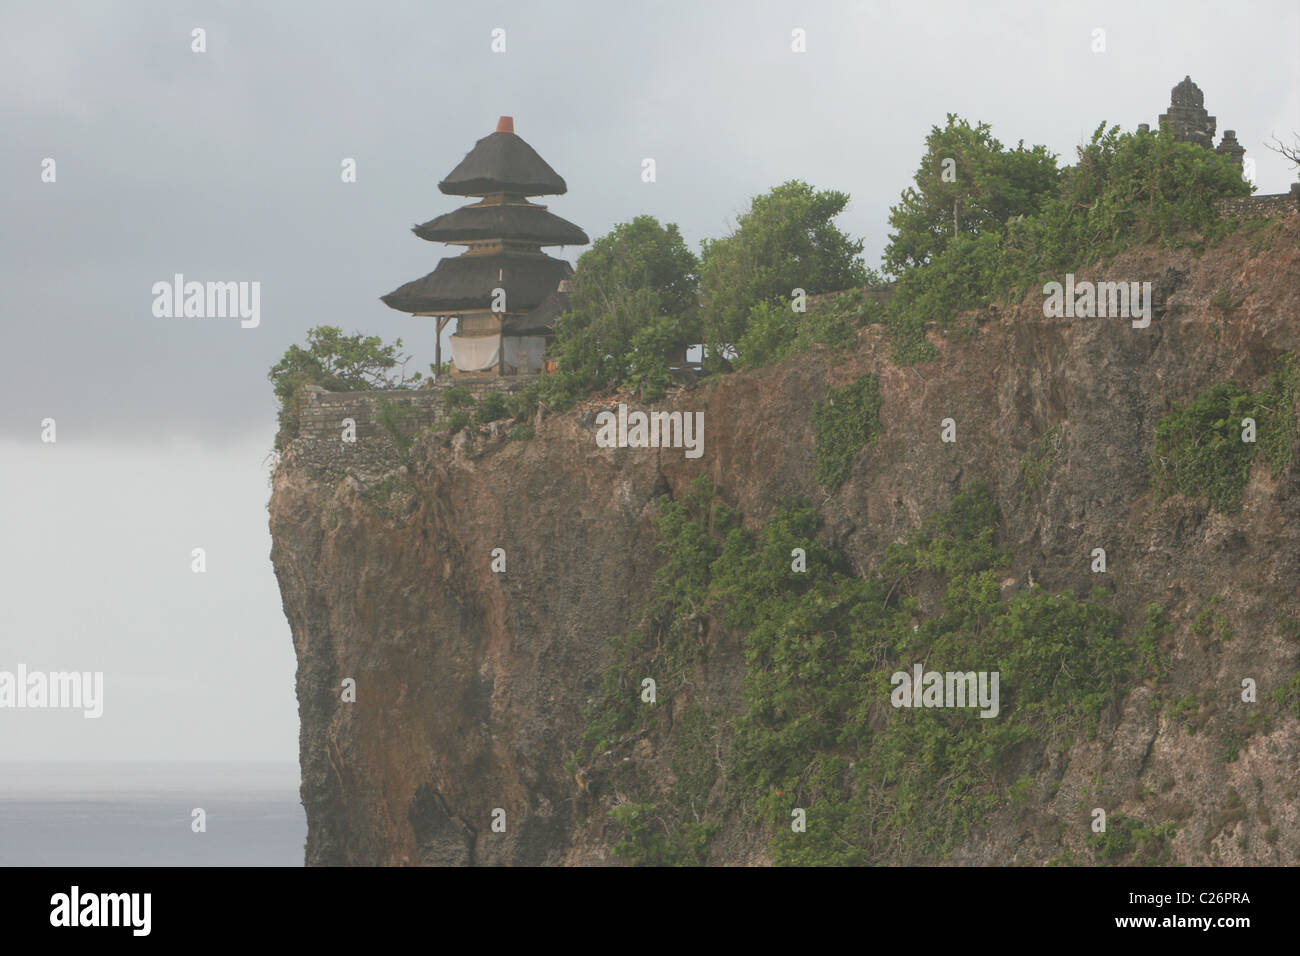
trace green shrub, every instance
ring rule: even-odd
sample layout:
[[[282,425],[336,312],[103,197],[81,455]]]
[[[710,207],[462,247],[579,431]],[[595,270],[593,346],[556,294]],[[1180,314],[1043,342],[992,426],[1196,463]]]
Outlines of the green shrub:
[[[999,265],[1000,233],[990,232],[975,238],[963,236],[951,241],[930,265],[908,274],[899,282],[898,291],[891,303],[894,312],[904,311],[912,318],[922,321],[937,321],[948,326],[957,313],[981,307],[989,303],[998,290],[994,281]]]
[[[859,258],[864,244],[841,231],[833,222],[849,202],[848,194],[832,190],[818,191],[803,181],[789,181],[753,198],[749,209],[738,217],[733,234],[716,240],[704,240],[701,261],[702,327],[708,351],[706,362],[722,368],[728,348],[736,348],[741,361],[756,365],[760,356],[745,355],[745,345],[760,340],[771,353],[770,337],[757,333],[747,338],[750,319],[771,323],[775,314],[754,307],[764,305],[789,310],[794,289],[802,289],[808,296],[866,285],[873,278]]]
[[[542,394],[542,382],[554,376],[548,375],[531,383],[524,388],[507,396],[507,406],[509,413],[517,419],[529,417],[536,411]]]
[[[455,386],[445,389],[442,393],[441,398],[445,407],[451,410],[472,408],[476,402],[472,392],[464,386]]]
[[[1202,393],[1186,405],[1176,407],[1156,425],[1151,467],[1155,497],[1158,502],[1175,493],[1206,498],[1214,509],[1230,514],[1241,511],[1241,500],[1255,452],[1255,445],[1241,440],[1242,419],[1261,415],[1255,396],[1231,383],[1221,383]]]
[[[1290,463],[1297,435],[1297,409],[1300,404],[1300,359],[1291,351],[1280,356],[1279,365],[1270,376],[1259,403],[1267,414],[1260,424],[1258,436],[1258,454],[1269,467],[1274,478],[1279,477]]]
[[[1091,834],[1087,841],[1099,859],[1113,863],[1135,854],[1135,862],[1147,864],[1168,863],[1172,841],[1176,834],[1176,826],[1171,823],[1155,826],[1149,826],[1121,813],[1114,813],[1108,818],[1106,832]]]
[[[1294,717],[1300,718],[1300,672],[1297,672],[1281,687],[1270,693],[1270,699]]]
[[[725,726],[725,722],[696,703],[691,703],[675,721],[674,736],[677,742],[671,761],[671,769],[676,780],[669,799],[684,817],[693,817],[706,809],[710,793],[719,775],[719,768],[714,746],[714,740],[720,726]]]
[[[1285,353],[1263,389],[1253,394],[1232,383],[1221,383],[1205,391],[1185,405],[1177,406],[1156,424],[1150,469],[1156,501],[1176,493],[1206,498],[1212,507],[1228,515],[1240,512],[1242,495],[1249,479],[1251,466],[1257,454],[1268,464],[1275,478],[1289,465],[1296,436],[1296,408],[1300,393],[1300,371],[1293,353]],[[1242,441],[1242,420],[1251,417],[1256,423],[1256,442]]]
[[[838,488],[850,475],[853,462],[860,450],[875,439],[881,428],[879,414],[882,403],[878,382],[874,375],[868,374],[850,385],[829,391],[825,400],[816,403],[813,419],[816,448],[815,476],[819,483],[831,490]]]
[[[457,408],[449,413],[443,423],[443,426],[448,433],[453,435],[465,428],[470,424],[471,418],[470,413],[466,410],[462,408]]]
[[[377,402],[377,422],[389,435],[398,454],[399,460],[403,462],[407,461],[414,438],[410,433],[410,421],[419,414],[419,410],[409,406],[402,407],[387,399],[380,397]]]
[[[861,289],[853,289],[810,305],[794,334],[794,351],[803,351],[815,345],[824,346],[834,351],[844,351],[857,345],[857,331],[868,322],[883,320],[883,308],[872,299],[865,298]]]
[[[490,391],[479,401],[473,415],[473,419],[476,423],[483,424],[511,416],[507,406],[507,397],[500,392]]]
[[[869,321],[883,321],[884,309],[874,301],[864,298],[859,288],[826,300],[810,303],[805,313],[795,312],[789,303],[759,303],[751,308],[744,333],[737,347],[738,355],[734,363],[738,369],[761,366],[820,345],[835,351],[844,351],[856,345],[858,330]]]
[[[734,364],[739,368],[750,368],[763,366],[792,353],[800,316],[793,311],[788,304],[763,302],[752,305],[744,323],[744,331],[736,347],[737,355]]]
[[[613,849],[615,855],[636,866],[688,866],[702,864],[707,857],[709,840],[715,827],[705,824],[687,823],[673,828],[658,816],[653,804],[641,803],[620,805],[611,810],[610,815],[621,834]]]
[[[366,488],[361,493],[362,500],[375,507],[390,518],[396,518],[400,516],[389,507],[394,495],[412,496],[417,493],[416,487],[409,477],[402,476],[397,473],[391,473],[376,483]]]
[[[613,642],[618,660],[603,678],[599,703],[590,711],[582,761],[657,726],[636,695],[640,676],[655,674],[661,705],[691,683],[697,668],[708,666],[707,636],[720,626],[743,636],[745,664],[742,707],[728,729],[718,716],[690,705],[661,746],[669,748],[677,784],[669,794],[656,793],[652,782],[619,784],[638,809],[620,811],[629,827],[621,855],[639,861],[678,862],[703,857],[689,849],[703,832],[685,826],[718,824],[729,813],[745,812],[771,831],[773,858],[781,865],[841,865],[942,859],[1007,799],[1024,798],[1037,779],[1020,757],[1026,747],[1059,746],[1095,726],[1103,709],[1113,706],[1124,686],[1134,651],[1119,636],[1119,617],[1100,590],[1086,600],[1036,589],[1002,601],[998,583],[1009,556],[995,541],[999,515],[989,490],[974,485],[889,552],[879,572],[858,578],[843,556],[816,541],[821,518],[807,502],[785,502],[756,530],[745,529],[739,514],[713,500],[713,486],[701,479],[678,501],[662,500],[658,523],[664,557],[641,628]],[[1001,713],[986,720],[972,710],[896,710],[889,706],[890,673],[920,660],[933,670],[997,670],[1001,676]],[[916,595],[937,581],[946,582],[942,607],[923,618]],[[726,788],[721,800],[712,798],[718,755],[724,760]],[[807,811],[807,832],[794,833],[789,824],[794,807]],[[794,548],[806,551],[803,572],[790,564]]]
[[[1030,450],[1021,460],[1021,470],[1025,485],[1026,496],[1040,488],[1047,472],[1055,461],[1059,450],[1061,435],[1061,428],[1059,423],[1050,428],[1040,439],[1036,447]]]
[[[1193,735],[1199,727],[1199,723],[1195,720],[1201,707],[1194,693],[1189,693],[1180,699],[1168,709],[1167,715],[1170,720],[1178,721],[1184,723],[1188,733]]]
[[[808,580],[784,599],[763,599],[764,587],[757,583],[744,599],[757,607],[757,621],[746,637],[746,712],[738,719],[731,782],[754,795],[760,818],[774,828],[774,853],[778,863],[849,865],[888,856],[895,862],[942,857],[1008,795],[994,782],[1016,749],[1053,727],[1062,733],[1094,721],[1120,688],[1131,652],[1117,637],[1118,618],[1099,595],[1084,603],[1070,594],[1022,593],[1008,602],[999,600],[997,570],[1007,558],[994,541],[997,511],[987,490],[977,486],[962,494],[903,543],[891,548],[879,579],[846,579],[825,557],[809,564]],[[970,711],[927,710],[895,711],[887,706],[889,671],[924,659],[933,670],[997,669],[1001,674],[1002,714],[989,721]],[[949,578],[943,611],[913,627],[917,611],[911,582],[938,573]],[[790,833],[789,812],[795,805],[808,809],[807,834]],[[806,525],[790,522],[785,508],[777,517],[799,531],[780,544],[805,539]]]
[[[899,205],[891,207],[889,222],[898,231],[891,235],[884,257],[885,266],[899,275],[931,261],[955,240],[997,232],[1011,219],[1034,214],[1044,198],[1055,193],[1060,177],[1055,158],[1044,146],[1005,148],[991,134],[991,127],[981,122],[974,126],[950,112],[945,128],[932,127],[926,139],[926,153],[914,177],[914,185],[904,190]]]
[[[1045,154],[1022,151],[1017,172],[1001,183],[1014,182],[1017,175],[1027,177],[1018,205],[1004,203],[1001,214],[983,212],[953,237],[950,220],[944,233],[943,205],[979,187],[971,180],[944,185],[944,203],[922,201],[910,187],[892,218],[902,215],[909,229],[893,237],[887,259],[900,278],[888,312],[901,321],[951,323],[957,313],[997,302],[1015,301],[1044,279],[1099,262],[1133,246],[1154,241],[1171,247],[1224,235],[1238,225],[1219,217],[1213,205],[1216,198],[1248,195],[1251,189],[1232,162],[1212,152],[1174,139],[1168,131],[1123,133],[1102,123],[1086,146],[1079,148],[1077,165],[1064,169],[1056,182]],[[985,160],[995,168],[1013,154],[1004,152],[1002,160],[986,150]]]
[[[573,290],[568,309],[558,318],[552,353],[559,371],[540,380],[536,397],[555,409],[565,408],[594,389],[622,389],[636,392],[644,402],[661,397],[670,380],[670,356],[674,350],[699,342],[698,263],[674,224],[662,225],[652,216],[644,215],[616,226],[581,255],[571,281]]]
[[[895,309],[888,314],[887,323],[892,345],[891,357],[895,364],[905,367],[932,360],[938,356],[939,351],[926,337],[924,319],[902,314]]]
[[[1217,595],[1208,600],[1195,619],[1192,626],[1193,632],[1202,637],[1214,634],[1218,639],[1226,641],[1232,639],[1233,633],[1230,622],[1226,615],[1214,611],[1222,604],[1223,598]]]
[[[1166,611],[1160,604],[1152,602],[1144,607],[1142,625],[1135,634],[1134,643],[1136,648],[1139,667],[1146,678],[1155,681],[1163,680],[1166,675],[1165,665],[1159,651],[1159,644],[1172,628]]]

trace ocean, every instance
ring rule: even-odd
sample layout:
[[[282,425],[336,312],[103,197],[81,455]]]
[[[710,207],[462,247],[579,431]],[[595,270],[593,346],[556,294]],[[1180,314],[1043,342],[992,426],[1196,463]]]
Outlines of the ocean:
[[[292,763],[0,763],[0,866],[303,866],[307,825],[298,794],[298,766]],[[194,831],[195,809],[203,810],[205,832]]]

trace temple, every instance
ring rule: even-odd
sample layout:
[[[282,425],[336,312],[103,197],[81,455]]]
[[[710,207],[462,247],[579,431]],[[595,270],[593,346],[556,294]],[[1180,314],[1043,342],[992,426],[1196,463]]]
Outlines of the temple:
[[[405,284],[380,299],[390,307],[413,315],[437,317],[437,368],[442,368],[441,332],[452,317],[459,321],[450,339],[452,375],[513,375],[539,373],[547,367],[546,350],[554,334],[554,322],[567,305],[570,264],[541,252],[543,246],[586,245],[590,240],[581,228],[549,212],[545,206],[529,202],[527,197],[565,194],[566,182],[514,131],[512,117],[500,117],[496,131],[480,140],[438,186],[443,194],[477,198],[481,200],[412,228],[420,239],[467,247],[461,255],[442,259],[432,273]]]
[[[1204,98],[1202,90],[1186,75],[1171,91],[1171,102],[1167,113],[1160,115],[1158,123],[1169,128],[1177,141],[1190,142],[1233,159],[1237,166],[1241,168],[1245,149],[1238,143],[1234,130],[1226,130],[1218,146],[1214,146],[1213,141],[1217,126],[1217,119],[1204,108]]]

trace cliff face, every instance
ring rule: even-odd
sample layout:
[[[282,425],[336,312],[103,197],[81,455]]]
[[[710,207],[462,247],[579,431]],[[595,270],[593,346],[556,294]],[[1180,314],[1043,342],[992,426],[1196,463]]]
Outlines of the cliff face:
[[[752,525],[789,497],[808,498],[824,515],[822,535],[863,574],[878,565],[886,549],[973,481],[988,485],[1001,511],[1000,539],[1015,557],[1002,588],[1088,591],[1103,580],[1130,630],[1151,600],[1166,605],[1174,626],[1165,644],[1170,686],[1207,702],[1198,734],[1160,708],[1155,688],[1135,678],[1095,735],[1024,769],[1036,778],[1027,805],[998,807],[951,858],[972,863],[1041,863],[1084,843],[1093,806],[1178,825],[1170,858],[1185,863],[1295,863],[1300,860],[1300,722],[1288,712],[1264,731],[1244,736],[1243,677],[1257,680],[1261,696],[1300,669],[1300,640],[1278,618],[1300,619],[1300,457],[1276,477],[1256,463],[1239,514],[1227,516],[1180,494],[1154,504],[1147,478],[1153,427],[1171,407],[1224,380],[1256,388],[1300,342],[1300,218],[1294,214],[1268,235],[1243,232],[1207,252],[1138,250],[1077,279],[1153,279],[1159,312],[1146,330],[1124,319],[1044,319],[1041,294],[931,338],[941,357],[911,368],[896,367],[884,329],[870,326],[848,356],[820,352],[681,392],[661,407],[704,412],[704,455],[688,460],[681,449],[599,449],[591,408],[547,417],[530,440],[421,436],[404,465],[391,445],[362,469],[321,465],[301,438],[287,449],[275,474],[270,510],[274,564],[297,652],[303,800],[309,820],[308,864],[582,864],[616,862],[606,811],[620,795],[594,791],[565,767],[584,730],[583,710],[611,659],[605,638],[634,627],[658,564],[655,500],[706,474]],[[883,432],[856,457],[850,479],[831,495],[814,480],[813,404],[869,371],[879,377]],[[694,677],[693,699],[735,713],[744,666],[742,636],[711,628],[707,664]],[[766,834],[732,818],[712,844],[711,863],[762,863],[768,859]],[[655,731],[609,759],[638,761],[669,786],[668,736]],[[1058,451],[1040,487],[1028,488],[1021,460],[1056,425]],[[1208,640],[1193,619],[1214,598],[1236,639]],[[1092,573],[1091,552],[1106,549],[1108,571]],[[956,421],[956,443],[939,440],[945,418]],[[356,680],[356,702],[342,700],[344,679]],[[1233,760],[1223,755],[1233,733],[1241,743]],[[497,548],[505,550],[505,572],[492,570]],[[497,809],[504,810],[504,833],[492,828]]]

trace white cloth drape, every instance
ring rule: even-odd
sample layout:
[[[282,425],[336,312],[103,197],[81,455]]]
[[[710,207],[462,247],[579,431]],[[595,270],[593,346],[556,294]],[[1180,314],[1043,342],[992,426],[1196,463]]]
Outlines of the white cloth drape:
[[[457,370],[467,372],[495,370],[499,364],[501,336],[497,335],[464,337],[452,334],[449,339],[453,361]]]
[[[519,373],[536,373],[542,371],[547,339],[543,336],[466,336],[452,335],[449,340],[455,367],[461,372],[496,371],[504,347],[504,358],[508,371]]]

